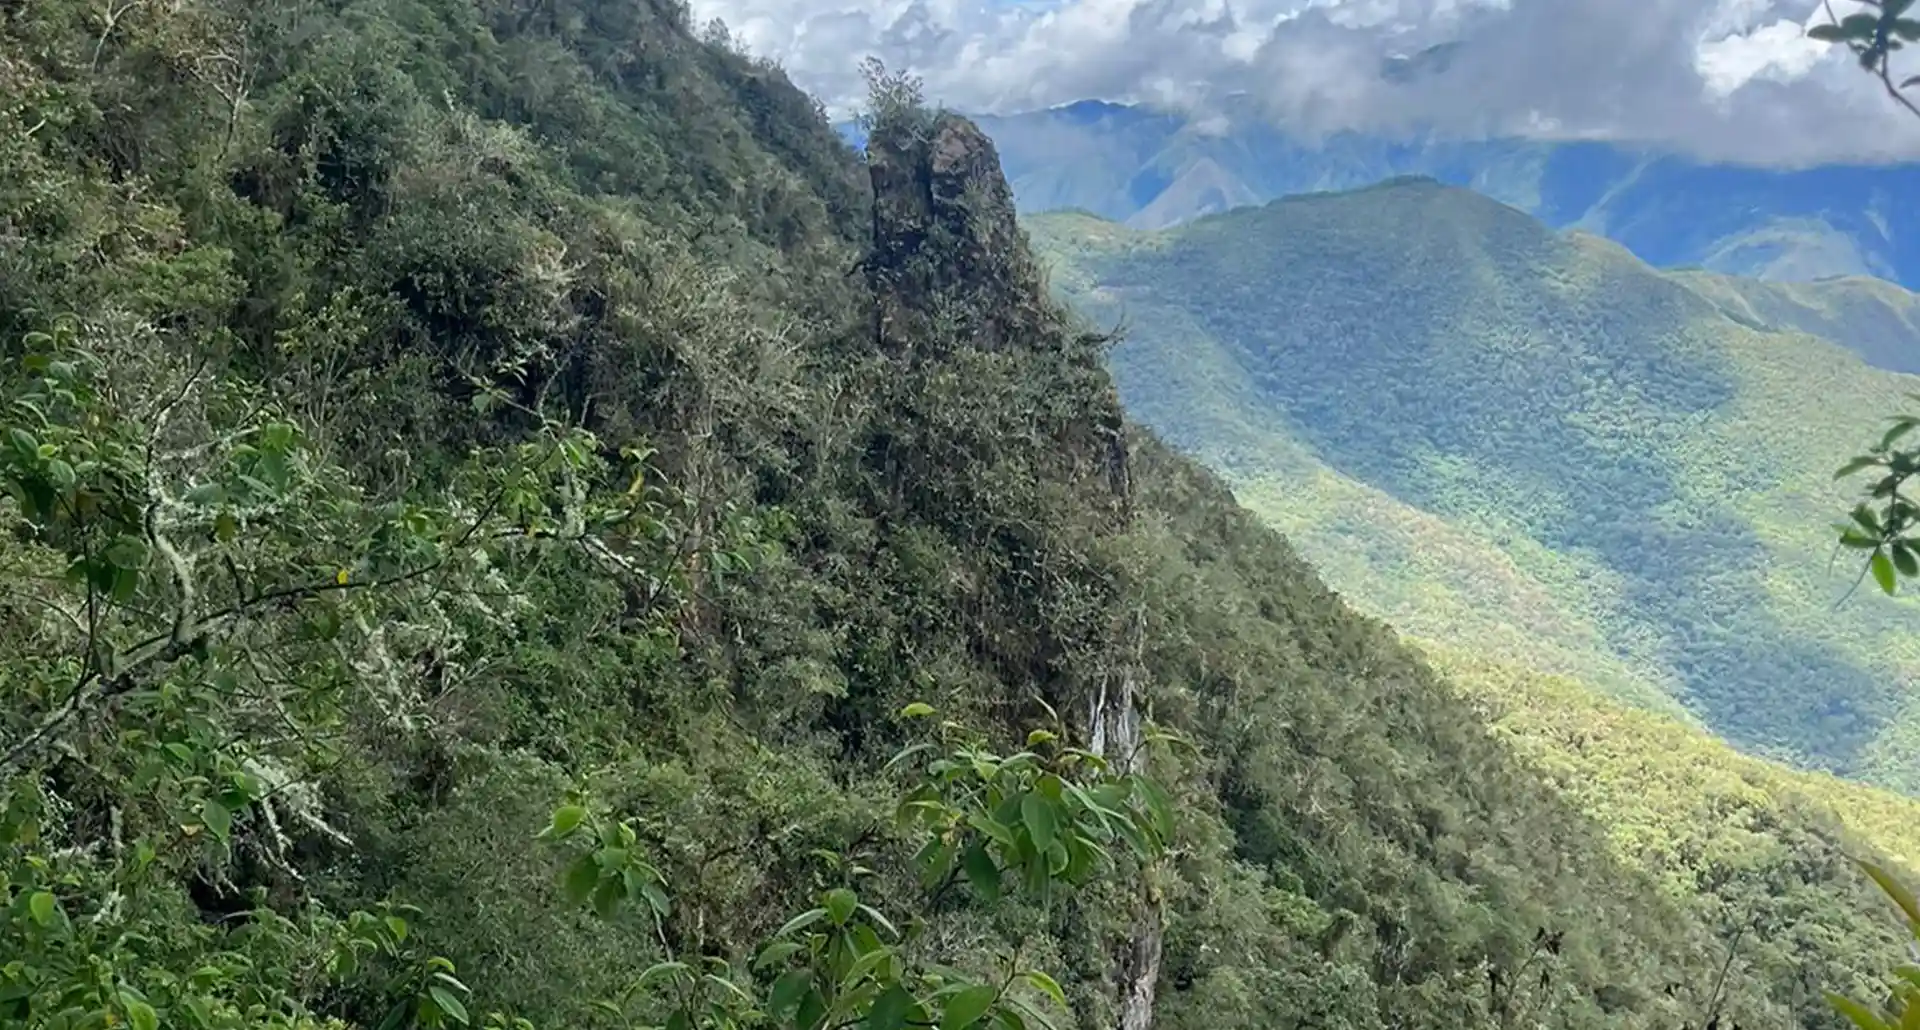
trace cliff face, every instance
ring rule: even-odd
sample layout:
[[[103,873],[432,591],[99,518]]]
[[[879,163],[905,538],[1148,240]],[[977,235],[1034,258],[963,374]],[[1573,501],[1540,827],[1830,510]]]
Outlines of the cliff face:
[[[973,346],[995,351],[1031,337],[1038,298],[1016,221],[1013,201],[992,142],[971,122],[958,116],[940,115],[923,124],[906,124],[875,134],[869,141],[869,164],[873,193],[873,246],[868,276],[876,297],[876,336],[890,354],[905,354],[934,334],[966,340]]]
[[[943,113],[923,123],[908,122],[874,134],[867,144],[874,202],[874,231],[867,272],[874,299],[876,340],[885,355],[924,375],[929,362],[952,362],[953,346],[999,354],[1015,350],[1061,354],[1082,374],[1049,385],[1065,392],[1082,391],[1079,419],[1050,428],[1066,480],[1088,482],[1110,512],[1103,535],[1124,533],[1132,523],[1131,487],[1122,413],[1099,365],[1098,338],[1073,331],[1050,302],[1016,218],[1012,195],[992,141],[966,118]],[[1082,712],[1091,748],[1128,772],[1148,772],[1141,731],[1145,671],[1138,659],[1144,628],[1118,609],[1108,614],[1094,646],[1115,660],[1098,663],[1093,673],[1060,677],[1055,698]],[[1111,967],[1103,974],[1118,1030],[1149,1030],[1160,971],[1164,915],[1141,870],[1124,932],[1110,942]]]

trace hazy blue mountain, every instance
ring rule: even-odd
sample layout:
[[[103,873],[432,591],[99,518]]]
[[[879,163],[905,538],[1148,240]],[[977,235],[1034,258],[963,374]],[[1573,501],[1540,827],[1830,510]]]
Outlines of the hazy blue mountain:
[[[1198,120],[1142,107],[1087,101],[1042,111],[980,120],[994,138],[1023,212],[1079,209],[1134,228],[1155,229],[1291,194],[1357,188],[1398,176],[1419,175],[1477,191],[1534,215],[1555,228],[1577,227],[1616,240],[1650,263],[1668,268],[1693,266],[1764,279],[1805,281],[1843,275],[1870,275],[1920,287],[1920,213],[1897,200],[1920,187],[1920,165],[1830,166],[1798,170],[1703,164],[1682,157],[1605,143],[1519,140],[1453,141],[1423,135],[1399,141],[1351,133],[1304,141],[1247,112]]]

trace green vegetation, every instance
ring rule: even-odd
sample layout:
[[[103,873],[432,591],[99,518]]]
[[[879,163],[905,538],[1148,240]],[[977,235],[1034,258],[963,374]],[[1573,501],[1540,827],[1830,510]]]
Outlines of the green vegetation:
[[[1746,750],[1909,790],[1920,786],[1920,725],[1905,687],[1917,667],[1920,623],[1909,603],[1855,590],[1856,567],[1836,563],[1828,526],[1853,489],[1830,475],[1913,389],[1906,377],[1872,368],[1835,340],[1889,347],[1884,293],[1848,281],[1775,287],[1699,273],[1660,274],[1596,237],[1555,234],[1522,213],[1465,191],[1411,179],[1357,192],[1290,199],[1160,233],[1135,233],[1080,216],[1041,216],[1031,227],[1057,268],[1056,287],[1098,321],[1128,325],[1111,365],[1131,411],[1171,442],[1223,472],[1241,498],[1282,529],[1356,603],[1414,634],[1580,680],[1649,708],[1682,709]]]
[[[874,135],[865,168],[777,69],[735,53],[668,0],[81,3],[0,4],[0,520],[0,1020],[29,1028],[426,1027],[1158,1027],[1171,1030],[1837,1025],[1803,977],[1859,991],[1900,953],[1831,856],[1875,843],[1782,822],[1776,848],[1685,895],[1668,858],[1633,857],[1382,626],[1356,614],[1212,476],[1123,421],[1100,338],[1047,301],[986,140],[966,121],[919,108],[910,82],[877,75]]]

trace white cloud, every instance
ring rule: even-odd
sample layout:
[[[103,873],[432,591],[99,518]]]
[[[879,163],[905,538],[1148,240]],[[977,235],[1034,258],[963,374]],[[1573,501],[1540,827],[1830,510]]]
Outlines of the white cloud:
[[[1273,117],[1305,133],[1350,128],[1390,131],[1422,124],[1462,134],[1544,134],[1622,139],[1687,149],[1706,157],[1791,163],[1920,155],[1920,125],[1901,113],[1844,52],[1805,38],[1804,27],[1825,18],[1820,0],[691,0],[698,18],[721,17],[749,50],[776,60],[838,113],[852,110],[863,95],[857,65],[869,53],[923,77],[933,98],[965,111],[1006,113],[1087,99],[1161,102],[1196,108],[1239,91],[1257,97]],[[1381,75],[1386,58],[1418,55],[1440,42],[1457,44],[1440,59],[1401,63],[1399,76]],[[1843,16],[1860,5],[1835,3]]]

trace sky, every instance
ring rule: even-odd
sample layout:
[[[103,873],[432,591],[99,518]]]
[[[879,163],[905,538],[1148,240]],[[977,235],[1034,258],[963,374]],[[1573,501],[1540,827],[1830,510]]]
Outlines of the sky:
[[[1791,165],[1920,157],[1920,120],[1900,110],[1842,49],[1806,39],[1804,27],[1827,19],[1821,0],[691,0],[697,20],[723,19],[737,44],[777,62],[839,116],[856,110],[864,91],[858,63],[869,54],[923,79],[929,99],[972,114],[1007,114],[1088,99],[1168,105],[1202,114],[1228,96],[1251,97],[1270,120],[1305,135],[1344,129],[1393,134],[1418,125],[1465,137],[1514,135],[1606,139],[1653,145],[1716,160]],[[1382,76],[1384,63],[1443,43],[1455,45],[1415,75]],[[1840,17],[1865,8],[1849,0],[1834,0]]]

